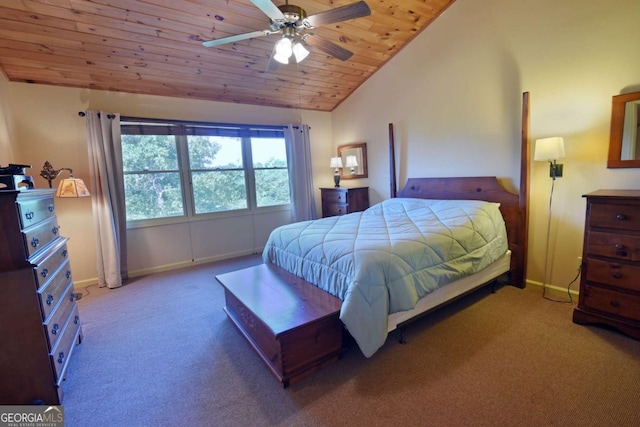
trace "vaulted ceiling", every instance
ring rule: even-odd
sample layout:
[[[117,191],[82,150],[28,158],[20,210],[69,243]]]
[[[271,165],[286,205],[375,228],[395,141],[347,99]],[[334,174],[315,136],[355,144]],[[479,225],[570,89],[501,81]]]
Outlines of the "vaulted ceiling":
[[[282,65],[273,71],[266,71],[274,44],[281,35],[270,35],[207,48],[202,45],[203,41],[269,29],[269,18],[249,0],[0,0],[0,69],[10,81],[238,103],[324,111],[331,111],[444,11],[454,0],[367,0],[371,15],[313,28],[314,34],[352,52],[353,56],[344,62],[312,46],[310,55],[299,64]],[[291,0],[311,15],[350,4],[356,0]],[[285,5],[285,0],[273,0],[275,6]]]

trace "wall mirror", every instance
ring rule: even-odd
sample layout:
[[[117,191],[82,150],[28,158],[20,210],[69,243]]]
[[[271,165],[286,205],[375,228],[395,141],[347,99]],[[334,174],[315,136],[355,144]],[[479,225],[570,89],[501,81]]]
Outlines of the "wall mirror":
[[[612,96],[612,109],[610,139],[608,160],[607,165],[608,168],[635,168],[640,167],[640,92]]]
[[[340,171],[340,175],[341,179],[368,178],[367,159],[367,154],[366,143],[357,143],[353,144],[345,145],[338,147],[338,156],[341,157],[343,167]]]

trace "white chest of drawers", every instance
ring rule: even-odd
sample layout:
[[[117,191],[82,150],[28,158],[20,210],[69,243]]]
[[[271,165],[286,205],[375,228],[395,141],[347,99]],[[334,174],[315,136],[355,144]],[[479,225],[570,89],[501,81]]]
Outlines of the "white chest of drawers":
[[[0,352],[0,404],[24,404],[37,403],[55,405],[62,404],[62,386],[73,351],[82,338],[79,316],[76,304],[67,249],[67,239],[60,236],[53,198],[54,190],[33,189],[18,191],[8,190],[0,191],[0,226],[3,236],[0,242],[0,341],[2,345]]]

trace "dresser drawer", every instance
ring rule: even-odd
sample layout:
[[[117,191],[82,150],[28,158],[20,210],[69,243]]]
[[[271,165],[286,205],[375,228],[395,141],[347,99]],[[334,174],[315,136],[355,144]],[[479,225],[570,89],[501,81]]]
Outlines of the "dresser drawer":
[[[590,255],[596,255],[630,261],[640,261],[640,236],[635,236],[612,233],[605,232],[589,231],[587,239],[587,244],[586,253]]]
[[[48,318],[44,322],[45,331],[49,341],[49,349],[54,348],[56,343],[62,332],[62,327],[68,318],[70,313],[75,308],[74,299],[74,291],[73,284],[69,283],[67,288],[61,297],[58,305]]]
[[[588,258],[586,269],[586,281],[605,284],[634,291],[640,291],[640,265],[632,265],[615,262],[610,262]]]
[[[63,296],[63,294],[71,280],[70,263],[67,261],[59,268],[45,285],[45,286],[38,291],[43,315],[43,319],[46,319],[51,313]]]
[[[636,205],[610,204],[592,203],[590,207],[589,222],[588,226],[593,227],[611,228],[625,230],[636,230],[640,231],[640,208]]]
[[[55,217],[52,217],[44,222],[24,230],[23,233],[28,255],[30,258],[37,252],[43,248],[52,241],[58,237],[60,228]]]
[[[60,338],[58,339],[55,347],[50,354],[51,359],[58,381],[59,382],[63,374],[74,347],[74,344],[80,332],[80,321],[77,309],[77,305],[74,304],[73,308],[62,329]]]
[[[323,216],[339,216],[344,215],[348,213],[348,205],[344,204],[325,204],[327,205],[323,205]]]
[[[38,288],[45,284],[50,277],[54,274],[61,264],[68,260],[68,253],[66,244],[67,238],[61,238],[59,242],[52,247],[50,251],[43,253],[41,258],[33,260],[35,265],[34,270],[38,286]]]
[[[322,202],[331,204],[332,203],[344,204],[347,203],[347,192],[339,190],[332,190],[326,191],[324,189],[321,193]]]
[[[640,319],[640,296],[616,292],[611,290],[589,285],[585,285],[583,300],[584,302],[584,307],[630,319]]]
[[[52,198],[48,197],[29,200],[19,200],[17,203],[22,229],[27,228],[38,223],[55,216],[55,207]]]

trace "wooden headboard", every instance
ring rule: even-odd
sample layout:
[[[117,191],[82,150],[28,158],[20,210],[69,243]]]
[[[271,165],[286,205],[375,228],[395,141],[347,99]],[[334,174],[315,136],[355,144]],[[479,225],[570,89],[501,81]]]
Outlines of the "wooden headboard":
[[[500,209],[504,217],[511,256],[510,284],[521,288],[525,288],[528,223],[528,209],[529,175],[528,169],[529,161],[529,98],[528,93],[523,93],[520,190],[518,194],[513,193],[503,188],[496,177],[487,176],[483,177],[409,178],[403,188],[396,193],[396,188],[393,125],[389,125],[391,163],[391,197],[401,197],[431,199],[468,200],[484,200],[500,203]]]

